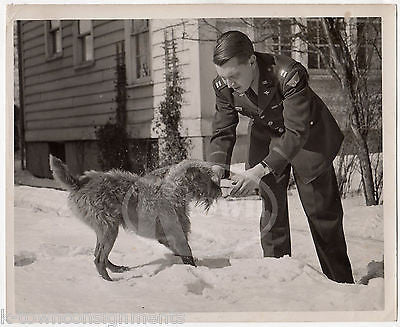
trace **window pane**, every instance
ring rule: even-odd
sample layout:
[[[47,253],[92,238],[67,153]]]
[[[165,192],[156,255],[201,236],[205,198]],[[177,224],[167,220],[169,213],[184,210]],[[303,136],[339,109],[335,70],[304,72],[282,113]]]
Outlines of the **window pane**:
[[[314,20],[308,20],[307,23],[307,30],[309,41],[315,44],[317,44],[319,43],[318,36],[318,22]]]
[[[48,47],[49,55],[53,55],[54,54],[59,53],[63,50],[62,49],[61,30],[55,30],[51,32],[50,32],[48,40],[49,42]]]
[[[134,64],[136,72],[135,73],[135,79],[139,79],[150,75],[149,62],[150,53],[149,44],[149,31],[141,33],[132,35],[132,41],[134,45],[134,60],[135,60]]]
[[[319,68],[318,65],[318,56],[316,52],[312,51],[311,50],[308,54],[308,68],[315,69]]]
[[[58,30],[55,33],[55,52],[60,53],[62,51],[62,47],[61,32],[62,31]]]
[[[291,43],[292,32],[291,29],[291,25],[290,21],[286,22],[283,22],[281,25],[281,32],[280,30],[281,36],[281,40],[282,44],[287,46],[288,44],[290,47]]]
[[[78,21],[78,30],[79,34],[91,33],[91,20],[82,20]]]
[[[84,46],[84,60],[87,61],[93,60],[93,39],[91,35],[86,35],[83,40]]]
[[[60,26],[60,20],[51,20],[50,23],[50,28],[52,29],[59,28]]]
[[[327,69],[326,65],[323,60],[326,60],[326,62],[330,62],[330,57],[329,48],[326,41],[323,36],[321,21],[318,19],[311,19],[307,21],[307,28],[308,38],[309,42],[315,46],[323,52],[323,57],[319,51],[314,50],[312,47],[308,46],[308,68],[317,69]]]
[[[136,36],[137,42],[137,48],[136,46],[137,55],[145,54],[147,52],[148,42],[148,33],[143,33]]]
[[[54,54],[56,51],[56,34],[55,32],[51,32],[50,34],[49,51],[50,54]]]
[[[145,77],[150,75],[149,67],[146,56],[140,56],[142,57],[137,57],[136,68],[136,78],[140,78]]]

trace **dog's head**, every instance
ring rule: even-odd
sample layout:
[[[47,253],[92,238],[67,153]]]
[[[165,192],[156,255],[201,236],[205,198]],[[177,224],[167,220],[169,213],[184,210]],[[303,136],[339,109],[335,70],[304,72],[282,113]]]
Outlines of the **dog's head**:
[[[210,164],[206,162],[193,160],[185,160],[180,163],[170,170],[169,177],[174,179],[174,183],[184,191],[189,199],[197,202],[197,204],[203,205],[207,211],[215,200],[222,196],[222,192],[218,182],[218,178],[212,169]]]

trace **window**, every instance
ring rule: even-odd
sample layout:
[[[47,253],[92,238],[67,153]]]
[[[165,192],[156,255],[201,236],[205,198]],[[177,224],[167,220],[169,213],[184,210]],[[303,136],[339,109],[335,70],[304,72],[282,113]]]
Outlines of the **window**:
[[[46,39],[45,37],[46,55],[47,59],[50,59],[62,56],[62,37],[61,20],[51,20],[45,22],[45,31]]]
[[[321,23],[319,19],[316,20],[310,19],[307,22],[307,29],[310,40],[310,43],[314,45],[320,50],[318,51],[309,46],[307,51],[308,55],[308,69],[326,69],[326,66],[322,58],[321,52],[327,56],[329,53],[329,47],[323,36],[323,33]]]
[[[359,68],[366,69],[370,68],[375,69],[381,69],[381,59],[378,57],[381,53],[381,18],[376,18],[369,17],[367,18],[357,18],[356,27],[357,51],[356,57],[357,63]]]
[[[74,61],[75,65],[80,66],[85,66],[94,62],[94,49],[93,28],[91,20],[80,20],[75,23],[75,32],[74,43],[75,47],[74,52]]]
[[[93,60],[93,43],[92,26],[92,22],[87,20],[82,20],[78,22],[78,38],[80,46],[80,52],[81,60],[82,62],[89,61]]]
[[[292,24],[290,20],[286,19],[274,19],[273,33],[271,46],[271,50],[275,53],[277,53],[291,57],[292,53]]]
[[[136,82],[143,82],[150,81],[150,52],[149,29],[149,20],[145,19],[128,20],[125,28],[126,32],[127,50],[127,69],[128,75],[127,77],[129,85]]]

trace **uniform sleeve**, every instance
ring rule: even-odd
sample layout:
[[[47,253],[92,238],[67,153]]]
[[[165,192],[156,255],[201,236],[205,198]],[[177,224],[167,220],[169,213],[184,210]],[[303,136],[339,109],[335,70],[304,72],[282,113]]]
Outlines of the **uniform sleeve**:
[[[213,84],[216,97],[215,113],[212,125],[212,135],[210,140],[209,157],[209,161],[219,164],[225,168],[225,178],[228,174],[233,148],[236,141],[236,128],[239,121],[237,112],[227,97],[229,94],[228,88],[224,88],[220,90]]]
[[[287,165],[296,155],[306,142],[309,134],[310,125],[309,124],[311,113],[311,97],[308,85],[308,75],[304,67],[298,64],[290,71],[284,79],[282,87],[283,95],[283,116],[285,132],[275,146],[271,149],[267,157],[263,160],[273,171],[276,175],[280,175],[284,170]]]

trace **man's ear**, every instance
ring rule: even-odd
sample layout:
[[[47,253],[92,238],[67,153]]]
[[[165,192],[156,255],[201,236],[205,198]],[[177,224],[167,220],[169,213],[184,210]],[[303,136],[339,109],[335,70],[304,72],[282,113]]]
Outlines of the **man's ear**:
[[[256,62],[256,58],[255,54],[252,54],[249,59],[249,62],[252,67]]]

